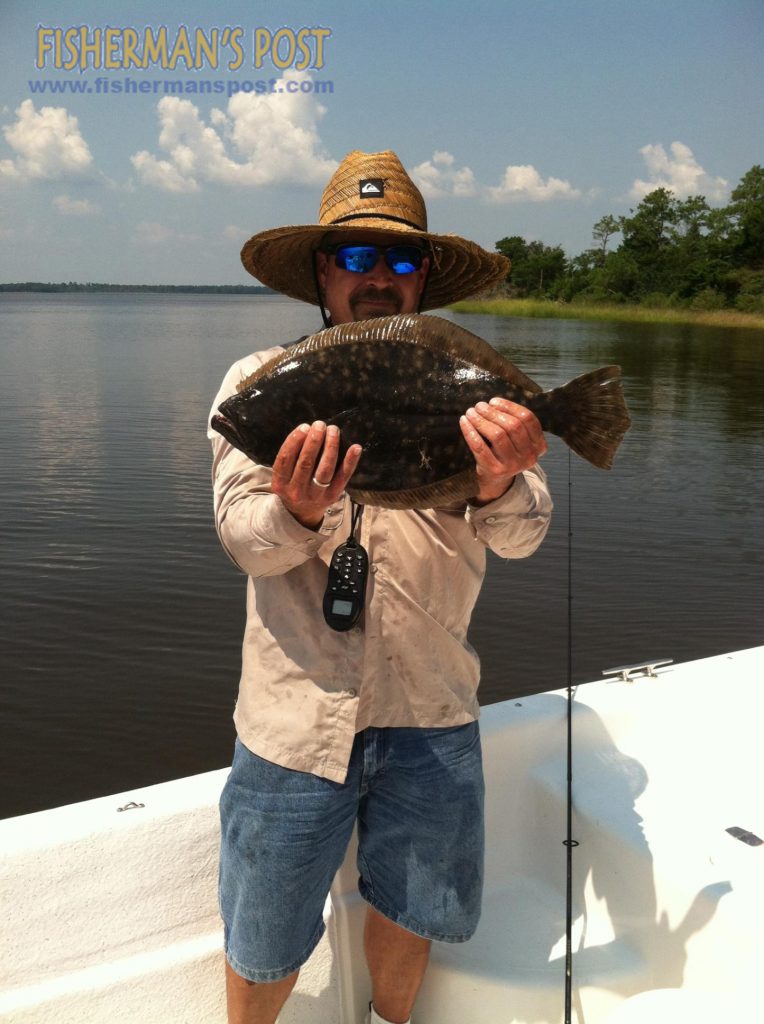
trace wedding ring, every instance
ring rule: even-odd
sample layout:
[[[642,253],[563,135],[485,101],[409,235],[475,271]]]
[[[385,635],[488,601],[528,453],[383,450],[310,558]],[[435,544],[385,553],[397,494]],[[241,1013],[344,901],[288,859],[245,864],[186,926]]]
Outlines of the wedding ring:
[[[314,475],[312,479],[313,484],[321,488],[327,488],[331,486],[331,481],[328,483],[323,483],[317,480],[317,479]]]

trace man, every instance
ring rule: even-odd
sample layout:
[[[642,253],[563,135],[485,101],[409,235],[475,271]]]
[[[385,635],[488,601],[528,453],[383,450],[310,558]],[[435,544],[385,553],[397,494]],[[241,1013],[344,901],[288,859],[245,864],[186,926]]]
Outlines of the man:
[[[322,601],[331,554],[350,532],[351,506],[344,490],[363,456],[357,444],[339,461],[339,431],[323,422],[294,424],[270,469],[255,464],[211,430],[216,526],[226,552],[249,577],[242,675],[235,717],[238,738],[232,770],[221,799],[221,910],[225,925],[229,1024],[273,1024],[323,929],[322,909],[355,824],[359,839],[359,890],[368,904],[364,943],[372,984],[371,1024],[408,1022],[424,974],[432,940],[462,942],[474,933],[480,909],[483,850],[483,785],[477,720],[478,661],[465,636],[483,576],[486,545],[505,558],[531,555],[547,530],[552,505],[537,460],[547,449],[537,418],[520,405],[489,395],[459,419],[463,435],[475,458],[479,484],[475,497],[459,508],[401,511],[366,507],[360,537],[371,559],[364,617],[351,632],[335,633],[322,619]],[[254,236],[241,251],[244,265],[258,279],[287,295],[320,305],[326,325],[441,307],[504,278],[508,261],[456,236],[429,233],[422,197],[394,153],[351,153],[342,162],[323,194],[318,224],[274,229]],[[227,375],[212,408],[234,392],[237,383],[281,348],[242,359]]]

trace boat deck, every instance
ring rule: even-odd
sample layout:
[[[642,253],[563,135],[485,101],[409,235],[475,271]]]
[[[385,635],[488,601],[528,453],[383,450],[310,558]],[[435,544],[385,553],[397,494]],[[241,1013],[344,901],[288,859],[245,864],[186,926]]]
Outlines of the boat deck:
[[[764,893],[764,818],[760,792],[759,738],[763,647],[658,669],[655,677],[592,682],[578,689],[574,706],[574,922],[574,1019],[580,1024],[652,1024],[747,1019],[758,1002]],[[0,822],[0,901],[0,1021],[15,1024],[221,1024],[225,1021],[220,924],[216,907],[217,799],[228,769]],[[481,723],[487,779],[487,855],[484,912],[476,937],[464,945],[436,944],[414,1019],[419,1024],[558,1024],[562,1021],[565,895],[566,698],[561,690],[485,707]],[[326,905],[327,931],[282,1015],[282,1024],[358,1024],[368,1001],[368,982],[359,949],[363,913],[351,846]]]

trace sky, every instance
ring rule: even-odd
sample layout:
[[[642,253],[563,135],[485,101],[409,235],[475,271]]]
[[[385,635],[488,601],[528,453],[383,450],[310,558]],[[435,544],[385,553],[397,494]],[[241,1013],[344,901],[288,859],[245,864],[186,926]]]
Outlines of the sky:
[[[252,234],[270,227],[316,222],[321,191],[341,158],[351,150],[395,150],[425,196],[431,230],[461,234],[492,250],[497,239],[513,235],[562,246],[569,258],[592,246],[592,226],[605,214],[626,215],[648,191],[663,185],[680,197],[703,194],[712,206],[725,205],[740,178],[764,157],[764,0],[341,0],[140,2],[0,0],[0,282],[57,281],[166,284],[254,284],[238,260],[241,246]]]

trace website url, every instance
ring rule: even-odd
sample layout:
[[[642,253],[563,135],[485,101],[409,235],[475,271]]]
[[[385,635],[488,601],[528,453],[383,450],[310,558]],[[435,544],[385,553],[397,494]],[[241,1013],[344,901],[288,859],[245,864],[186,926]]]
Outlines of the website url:
[[[129,76],[118,78],[99,76],[92,80],[76,79],[45,79],[27,80],[31,93],[117,95],[224,95],[230,97],[238,93],[253,93],[258,95],[286,93],[321,94],[334,94],[334,84],[332,80],[317,81],[276,78],[252,80],[172,79],[134,79]]]

